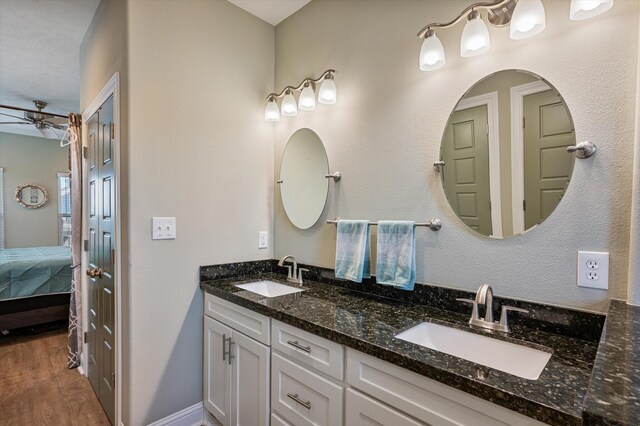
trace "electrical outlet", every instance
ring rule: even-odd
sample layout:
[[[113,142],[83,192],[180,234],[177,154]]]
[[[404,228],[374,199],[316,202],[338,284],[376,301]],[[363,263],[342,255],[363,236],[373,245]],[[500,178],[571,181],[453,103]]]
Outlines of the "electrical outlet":
[[[581,287],[593,288],[597,289],[608,290],[609,262],[609,253],[605,252],[592,252],[578,251],[577,280],[577,285]]]
[[[264,249],[268,248],[268,232],[266,231],[260,231],[259,234],[259,239],[258,248],[260,249]]]

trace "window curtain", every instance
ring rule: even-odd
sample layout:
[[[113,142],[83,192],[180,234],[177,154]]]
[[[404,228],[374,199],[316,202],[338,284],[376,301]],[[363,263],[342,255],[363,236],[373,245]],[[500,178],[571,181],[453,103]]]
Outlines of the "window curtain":
[[[4,226],[4,209],[3,190],[4,186],[3,185],[3,168],[0,168],[0,249],[5,249]]]
[[[68,130],[69,136],[71,191],[71,227],[72,277],[70,301],[68,341],[68,368],[77,368],[80,364],[83,340],[82,338],[81,307],[82,299],[81,295],[82,283],[81,266],[82,244],[82,165],[81,118],[80,114],[70,113],[69,118],[69,125]]]

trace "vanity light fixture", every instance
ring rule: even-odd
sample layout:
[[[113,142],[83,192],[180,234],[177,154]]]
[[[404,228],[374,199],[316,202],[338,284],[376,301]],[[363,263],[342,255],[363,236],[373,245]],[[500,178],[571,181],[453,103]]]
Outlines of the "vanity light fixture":
[[[285,87],[279,94],[272,93],[267,96],[267,104],[265,110],[265,120],[270,121],[279,121],[280,115],[285,116],[297,116],[298,110],[309,111],[316,109],[316,100],[315,87],[318,83],[322,82],[319,89],[317,99],[319,103],[328,105],[335,104],[337,100],[337,92],[334,77],[335,70],[329,69],[324,72],[319,78],[305,78],[297,87],[289,86]],[[295,91],[301,92],[297,103],[294,94]],[[278,106],[277,99],[282,97],[281,110]]]
[[[488,23],[496,27],[510,26],[510,39],[519,40],[535,36],[544,30],[546,23],[545,10],[541,0],[495,0],[491,2],[482,2],[473,4],[464,9],[455,19],[446,23],[431,23],[422,28],[417,35],[423,41],[420,51],[419,66],[422,71],[431,71],[442,67],[445,63],[445,55],[443,46],[434,30],[450,28],[466,18],[467,22],[463,30],[460,45],[460,56],[465,57],[475,56],[490,50],[490,38],[487,26],[480,11],[486,10]],[[586,19],[603,13],[611,8],[614,0],[571,0],[570,19],[575,20]]]

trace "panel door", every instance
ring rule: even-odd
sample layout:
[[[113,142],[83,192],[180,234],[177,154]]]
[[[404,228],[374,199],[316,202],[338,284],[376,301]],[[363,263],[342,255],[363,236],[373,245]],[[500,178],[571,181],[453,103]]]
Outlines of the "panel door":
[[[442,143],[441,158],[445,163],[442,174],[444,190],[450,204],[459,218],[469,227],[484,235],[492,235],[490,196],[488,134],[488,122],[487,105],[456,111],[452,115]]]
[[[423,426],[424,424],[380,402],[350,388],[346,390],[345,424],[351,426]]]
[[[557,91],[549,90],[524,97],[524,174],[525,202],[523,206],[525,213],[525,230],[544,221],[554,210],[562,198],[570,181],[575,157],[566,153],[566,147],[575,144],[575,139],[573,126],[568,109]]]
[[[98,148],[99,142],[99,134],[98,111],[87,121],[88,137],[88,167],[87,188],[88,238],[89,242],[88,261],[88,272],[97,269],[100,262],[99,237],[99,186]],[[88,322],[87,326],[88,368],[88,378],[97,395],[99,393],[100,375],[100,356],[99,343],[102,339],[102,329],[100,325],[100,283],[98,277],[88,277]]]
[[[232,336],[232,329],[213,319],[206,316],[204,318],[204,345],[203,385],[204,403],[205,407],[222,425],[227,426],[231,425],[231,373],[232,369],[228,359],[223,353],[227,350],[224,339]]]
[[[88,179],[88,198],[87,203],[89,222],[89,269],[94,271],[94,276],[89,278],[89,323],[88,328],[89,360],[88,375],[93,388],[112,424],[115,416],[115,339],[114,256],[114,207],[115,197],[113,147],[114,134],[113,115],[113,97],[110,97],[92,117],[87,124],[89,132]]]
[[[236,426],[268,426],[270,409],[269,377],[270,369],[270,348],[238,332],[233,332],[233,351],[234,357],[232,363],[232,424]]]

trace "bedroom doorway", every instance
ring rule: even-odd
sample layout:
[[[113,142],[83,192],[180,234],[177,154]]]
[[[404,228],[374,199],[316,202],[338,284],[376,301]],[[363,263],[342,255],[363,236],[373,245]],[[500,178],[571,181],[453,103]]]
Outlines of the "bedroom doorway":
[[[86,160],[88,164],[88,196],[85,202],[88,214],[88,265],[86,271],[88,279],[88,320],[87,334],[88,376],[92,386],[110,420],[114,423],[115,407],[115,317],[114,276],[115,258],[113,208],[115,199],[113,142],[115,133],[113,96],[110,96],[91,117],[86,124],[88,131],[88,152]]]

